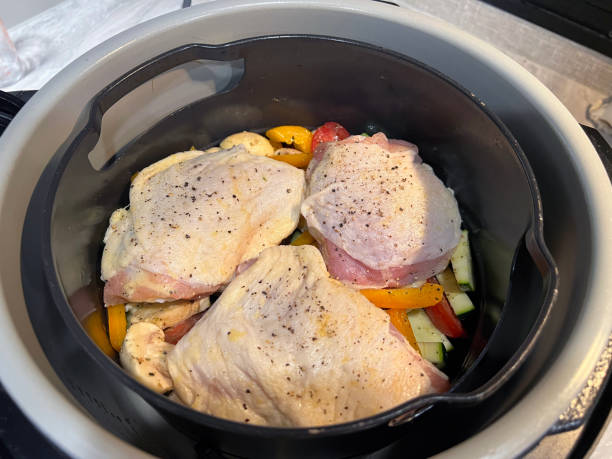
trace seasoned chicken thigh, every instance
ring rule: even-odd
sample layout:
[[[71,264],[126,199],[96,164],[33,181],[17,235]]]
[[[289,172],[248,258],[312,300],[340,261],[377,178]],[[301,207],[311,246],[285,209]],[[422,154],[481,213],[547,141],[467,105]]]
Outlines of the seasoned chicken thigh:
[[[240,145],[227,150],[206,154],[198,150],[174,154],[142,170],[134,179],[130,189],[130,209],[118,209],[111,217],[104,241],[105,245],[102,260],[102,279],[106,281],[103,298],[106,304],[129,302],[159,302],[196,298],[213,292],[230,280],[239,265],[257,256],[261,250],[277,244],[295,229],[299,216],[299,207],[304,195],[304,171],[266,157],[251,155]]]
[[[253,264],[233,280],[209,310],[168,355],[168,367],[176,393],[182,402],[197,410],[231,420],[268,426],[317,426],[344,422],[369,416],[391,408],[416,396],[449,389],[447,377],[419,355],[390,323],[389,316],[356,291],[329,277],[319,250],[311,246],[280,246],[265,249]]]
[[[319,242],[329,271],[334,277],[359,288],[372,287],[397,287],[424,280],[444,269],[459,241],[461,218],[453,192],[441,182],[430,167],[421,161],[415,145],[402,141],[388,140],[384,134],[379,133],[371,137],[353,136],[341,141],[320,144],[307,171],[308,185],[307,197],[301,208],[310,232]]]

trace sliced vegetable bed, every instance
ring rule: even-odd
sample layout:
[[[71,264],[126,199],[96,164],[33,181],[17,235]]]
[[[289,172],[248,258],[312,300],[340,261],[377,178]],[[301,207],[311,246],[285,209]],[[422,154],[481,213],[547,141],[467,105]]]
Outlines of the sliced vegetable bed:
[[[425,358],[440,368],[446,365],[447,353],[452,350],[453,346],[449,338],[466,338],[467,334],[460,319],[476,309],[473,302],[464,290],[474,290],[474,276],[467,230],[463,230],[460,243],[450,260],[452,265],[420,287],[412,288],[382,289],[365,289],[360,292],[376,306],[386,309],[391,318],[391,322],[417,351]],[[456,271],[464,281],[462,289],[458,282]],[[409,327],[405,325],[407,319]]]

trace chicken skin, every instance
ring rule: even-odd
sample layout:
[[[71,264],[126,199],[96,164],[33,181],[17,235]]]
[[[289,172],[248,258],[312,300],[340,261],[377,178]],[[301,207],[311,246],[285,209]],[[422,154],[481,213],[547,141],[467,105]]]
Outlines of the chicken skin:
[[[460,239],[461,218],[454,195],[418,156],[416,146],[404,141],[388,140],[384,134],[378,133],[371,137],[353,136],[341,141],[321,144],[316,150],[307,172],[308,187],[307,196],[301,208],[311,233],[319,243],[329,271],[336,278],[358,288],[398,287],[422,281],[444,269]]]
[[[251,155],[241,145],[213,153],[193,151],[174,154],[151,165],[137,174],[130,187],[130,206],[113,212],[104,240],[105,244],[102,260],[102,280],[106,281],[103,298],[106,304],[130,302],[162,302],[202,297],[215,291],[229,282],[240,264],[254,258],[264,249],[278,244],[295,229],[299,218],[299,208],[304,196],[305,184],[303,171],[266,157]]]
[[[173,381],[175,392],[183,403],[197,410],[222,418],[259,425],[292,427],[319,426],[345,422],[374,415],[420,395],[447,390],[449,386],[447,377],[419,355],[390,323],[389,316],[356,291],[329,276],[320,252],[312,246],[281,246],[265,249],[252,265],[234,279],[198,323],[182,338],[168,355],[168,369]]]

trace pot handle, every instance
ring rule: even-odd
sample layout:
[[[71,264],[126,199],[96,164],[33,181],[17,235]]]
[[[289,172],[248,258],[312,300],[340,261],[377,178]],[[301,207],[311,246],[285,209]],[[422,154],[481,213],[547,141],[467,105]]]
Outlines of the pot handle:
[[[532,263],[539,273],[542,281],[540,301],[541,307],[526,336],[513,354],[500,369],[496,371],[487,381],[471,391],[463,393],[450,392],[441,394],[423,396],[408,402],[397,409],[403,413],[389,421],[389,426],[398,426],[408,422],[435,405],[445,403],[457,406],[468,406],[480,403],[498,391],[516,372],[527,359],[540,335],[544,325],[548,318],[555,302],[558,291],[558,270],[543,240],[543,227],[541,219],[537,219],[524,234],[523,243],[516,252],[512,272],[518,272],[515,266],[527,263]],[[504,314],[501,319],[494,334],[498,334],[501,323],[508,316]],[[512,285],[516,280],[513,274],[509,290],[512,296]],[[482,352],[486,355],[491,348],[487,348]],[[541,209],[541,202],[535,204]],[[542,215],[538,211],[534,215]]]
[[[197,60],[227,61],[236,60],[242,58],[240,41],[230,43],[215,45],[199,44],[195,43],[182,46],[168,51],[152,58],[127,72],[102,89],[93,99],[90,117],[90,126],[93,121],[96,126],[100,125],[102,116],[105,112],[123,97],[141,85],[161,74],[183,64]]]

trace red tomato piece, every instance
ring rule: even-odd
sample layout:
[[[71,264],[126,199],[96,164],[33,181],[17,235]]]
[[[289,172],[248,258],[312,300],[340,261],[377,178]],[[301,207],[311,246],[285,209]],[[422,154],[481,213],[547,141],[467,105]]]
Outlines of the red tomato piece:
[[[165,341],[171,344],[177,344],[180,339],[197,323],[204,313],[204,311],[192,316],[175,325],[164,330],[165,337]]]
[[[452,309],[445,296],[442,301],[434,306],[425,308],[425,310],[435,327],[445,335],[452,338],[458,338],[466,336],[466,334],[459,320]]]
[[[311,146],[311,151],[313,152],[318,144],[324,142],[329,142],[333,141],[342,140],[350,136],[350,134],[343,126],[336,122],[327,122],[315,130],[313,134]]]
[[[424,308],[428,316],[436,328],[445,335],[452,338],[466,337],[466,333],[461,323],[444,295],[442,301],[431,307]],[[433,277],[427,280],[429,282],[438,283],[436,279]]]

